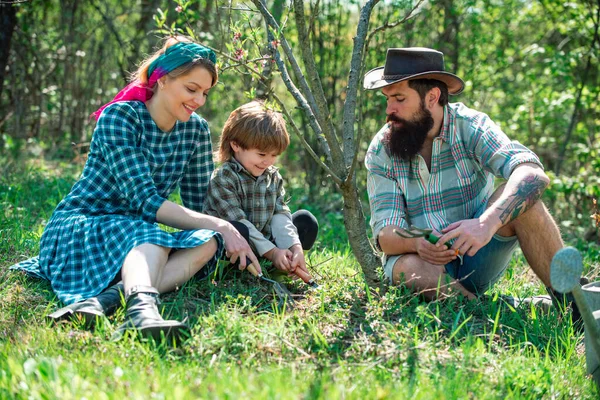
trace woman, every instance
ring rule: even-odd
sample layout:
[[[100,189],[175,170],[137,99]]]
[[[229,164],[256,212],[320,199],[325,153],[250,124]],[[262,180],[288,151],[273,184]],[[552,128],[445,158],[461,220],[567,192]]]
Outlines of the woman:
[[[112,312],[120,303],[120,290],[124,290],[126,301],[126,322],[117,329],[118,337],[127,330],[139,330],[142,334],[158,338],[162,335],[178,337],[189,328],[181,322],[163,320],[157,309],[158,294],[174,290],[195,275],[201,278],[209,275],[215,268],[224,246],[232,262],[240,259],[241,269],[246,267],[246,255],[260,272],[260,267],[248,244],[229,222],[200,213],[213,167],[210,133],[206,121],[194,112],[204,105],[209,91],[217,83],[216,56],[211,50],[184,37],[168,38],[162,48],[141,64],[132,83],[125,88],[110,102],[94,113],[97,123],[90,146],[90,152],[81,177],[55,210],[42,236],[39,256],[15,266],[39,277],[48,279],[60,300],[70,305],[50,315],[56,319],[79,314],[89,321]],[[178,185],[184,207],[166,200]],[[158,227],[157,222],[183,231],[168,233]],[[122,279],[120,283],[104,291],[109,285]]]

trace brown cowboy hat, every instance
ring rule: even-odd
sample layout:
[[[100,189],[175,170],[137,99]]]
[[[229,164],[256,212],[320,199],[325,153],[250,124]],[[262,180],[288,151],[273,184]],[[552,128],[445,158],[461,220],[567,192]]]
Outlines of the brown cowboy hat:
[[[434,79],[447,83],[449,95],[455,95],[461,93],[464,88],[464,83],[462,79],[451,73],[444,71],[444,57],[442,52],[427,48],[414,47],[412,48],[391,48],[387,50],[385,65],[371,70],[364,76],[364,88],[369,90],[378,89],[402,81],[414,79]]]

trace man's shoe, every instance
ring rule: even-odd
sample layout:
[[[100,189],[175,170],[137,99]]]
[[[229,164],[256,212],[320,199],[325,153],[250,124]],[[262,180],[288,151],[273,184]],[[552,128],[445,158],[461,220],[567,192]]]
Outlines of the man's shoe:
[[[123,284],[119,283],[106,289],[97,296],[75,303],[69,305],[58,310],[53,313],[48,315],[48,318],[54,321],[80,319],[84,322],[85,326],[89,328],[93,327],[98,318],[103,318],[112,314],[121,303],[121,299],[123,294]]]
[[[128,295],[126,305],[127,309],[125,317],[125,322],[119,326],[113,336],[113,340],[118,340],[128,331],[133,332],[137,331],[144,337],[153,339],[158,342],[163,336],[169,343],[172,339],[178,342],[188,336],[190,331],[188,326],[181,322],[174,320],[164,320],[161,316],[158,310],[159,299],[158,301],[159,292],[155,288],[147,286],[135,286]]]
[[[530,307],[531,305],[545,313],[549,312],[553,305],[551,297],[547,295],[539,295],[523,298],[518,298],[511,296],[499,296],[502,300],[514,308],[524,307],[522,306]]]

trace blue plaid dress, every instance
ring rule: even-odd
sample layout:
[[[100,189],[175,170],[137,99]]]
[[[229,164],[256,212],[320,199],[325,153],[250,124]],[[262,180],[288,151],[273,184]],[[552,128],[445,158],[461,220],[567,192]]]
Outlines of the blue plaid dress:
[[[126,256],[134,247],[147,243],[178,249],[198,247],[215,236],[219,245],[216,255],[200,272],[198,277],[203,278],[213,272],[223,251],[222,237],[219,233],[204,229],[167,233],[156,224],[156,212],[168,196],[179,186],[182,203],[188,208],[201,212],[211,174],[214,169],[210,133],[206,121],[194,113],[186,124],[178,121],[170,133],[162,132],[153,121],[144,103],[135,101],[115,103],[106,108],[98,120],[91,143],[89,156],[81,176],[69,193],[58,205],[46,227],[40,242],[40,255],[13,266],[32,275],[49,280],[59,299],[67,304],[95,296],[108,286],[119,273]]]

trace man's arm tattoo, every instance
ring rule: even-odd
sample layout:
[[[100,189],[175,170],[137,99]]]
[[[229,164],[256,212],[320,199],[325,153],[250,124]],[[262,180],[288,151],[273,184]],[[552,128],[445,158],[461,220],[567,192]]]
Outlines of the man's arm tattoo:
[[[536,176],[526,178],[518,184],[516,192],[501,204],[503,209],[499,217],[503,224],[515,219],[532,207],[541,196],[546,186],[546,184]]]

